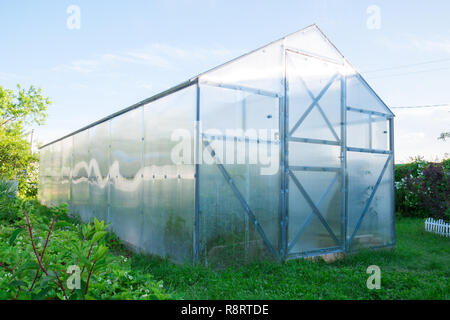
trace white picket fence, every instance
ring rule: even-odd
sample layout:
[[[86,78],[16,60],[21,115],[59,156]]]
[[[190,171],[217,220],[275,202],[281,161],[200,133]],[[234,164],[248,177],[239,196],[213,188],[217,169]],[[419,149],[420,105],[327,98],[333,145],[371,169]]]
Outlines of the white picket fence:
[[[445,236],[450,237],[450,223],[447,223],[442,220],[436,220],[432,218],[427,218],[425,221],[425,231],[431,232],[434,233]]]

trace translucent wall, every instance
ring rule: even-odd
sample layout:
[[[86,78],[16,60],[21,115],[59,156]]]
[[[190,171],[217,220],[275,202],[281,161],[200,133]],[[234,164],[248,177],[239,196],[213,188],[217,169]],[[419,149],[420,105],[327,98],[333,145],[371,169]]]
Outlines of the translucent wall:
[[[352,250],[362,247],[381,247],[393,244],[395,240],[394,219],[394,196],[393,181],[394,177],[393,150],[392,114],[359,74],[347,77],[347,119],[348,151],[347,155],[348,177],[348,198],[347,247]]]
[[[191,80],[44,147],[41,151],[40,200],[48,206],[62,201],[70,204],[73,213],[88,221],[96,217],[107,221],[118,236],[139,251],[169,257],[172,261],[185,262],[198,261],[207,265],[222,267],[231,264],[241,264],[256,259],[283,259],[354,250],[363,247],[381,247],[395,245],[393,183],[393,114],[316,26],[311,26],[205,73]]]

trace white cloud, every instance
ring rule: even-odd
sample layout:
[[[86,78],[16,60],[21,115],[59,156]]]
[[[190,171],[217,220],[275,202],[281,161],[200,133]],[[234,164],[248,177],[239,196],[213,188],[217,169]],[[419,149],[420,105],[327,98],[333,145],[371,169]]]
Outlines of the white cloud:
[[[72,61],[66,64],[56,66],[52,71],[72,71],[82,73],[89,73],[96,72],[102,68],[116,64],[126,63],[150,66],[165,69],[175,68],[178,63],[204,59],[211,57],[217,57],[225,59],[229,59],[236,55],[236,51],[230,50],[217,46],[210,48],[183,48],[172,46],[167,44],[155,43],[146,46],[142,48],[124,51],[119,53],[108,53],[102,54],[90,59],[81,59]]]
[[[422,38],[416,35],[410,34],[404,34],[399,37],[382,37],[377,40],[381,45],[389,48],[401,50],[418,50],[424,52],[439,54],[446,54],[450,53],[450,41],[447,36],[447,38],[436,37],[432,39],[427,38]]]
[[[410,41],[411,45],[416,49],[417,49],[430,52],[443,53],[450,53],[450,40],[446,39],[433,40],[427,39],[423,39],[414,38],[410,39]]]

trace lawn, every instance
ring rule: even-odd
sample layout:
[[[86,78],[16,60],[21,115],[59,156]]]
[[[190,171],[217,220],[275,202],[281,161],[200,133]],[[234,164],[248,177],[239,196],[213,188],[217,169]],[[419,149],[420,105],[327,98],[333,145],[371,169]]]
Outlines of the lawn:
[[[397,220],[397,248],[393,250],[363,251],[333,263],[317,262],[302,260],[292,260],[282,264],[260,262],[236,268],[229,268],[225,270],[214,270],[200,266],[178,265],[155,258],[140,256],[132,256],[132,268],[151,273],[155,279],[163,281],[165,287],[174,298],[191,299],[450,299],[450,239],[424,232],[423,221],[419,219],[402,218]],[[381,269],[381,290],[368,290],[366,284],[368,276],[365,271],[369,265],[378,265]]]
[[[332,263],[292,260],[284,263],[258,262],[243,266],[217,270],[202,266],[178,265],[161,258],[130,253],[112,234],[105,234],[103,226],[98,222],[90,227],[66,216],[66,208],[49,209],[33,202],[3,198],[0,202],[0,299],[306,299],[450,299],[450,239],[424,232],[423,219],[403,218],[397,220],[397,248],[393,250],[363,251]],[[66,268],[70,265],[76,265],[82,268],[80,289],[62,291],[61,285],[67,282]],[[378,265],[381,269],[381,290],[368,290],[366,286],[367,275],[366,270],[369,265]],[[28,211],[34,242],[30,241],[27,220],[23,210]],[[36,255],[43,256],[43,250],[46,255],[41,259],[42,267],[37,263]],[[56,214],[58,218],[52,230],[50,222]]]

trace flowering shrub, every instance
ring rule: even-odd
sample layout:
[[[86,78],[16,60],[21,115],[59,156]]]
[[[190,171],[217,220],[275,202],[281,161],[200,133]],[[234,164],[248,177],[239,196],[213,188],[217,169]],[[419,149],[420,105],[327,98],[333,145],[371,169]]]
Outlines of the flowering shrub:
[[[396,199],[396,211],[404,216],[410,216],[423,218],[428,217],[432,217],[436,219],[450,220],[450,159],[445,160],[440,163],[433,163],[425,161],[421,158],[416,158],[410,163],[406,164],[396,165],[395,179]]]

